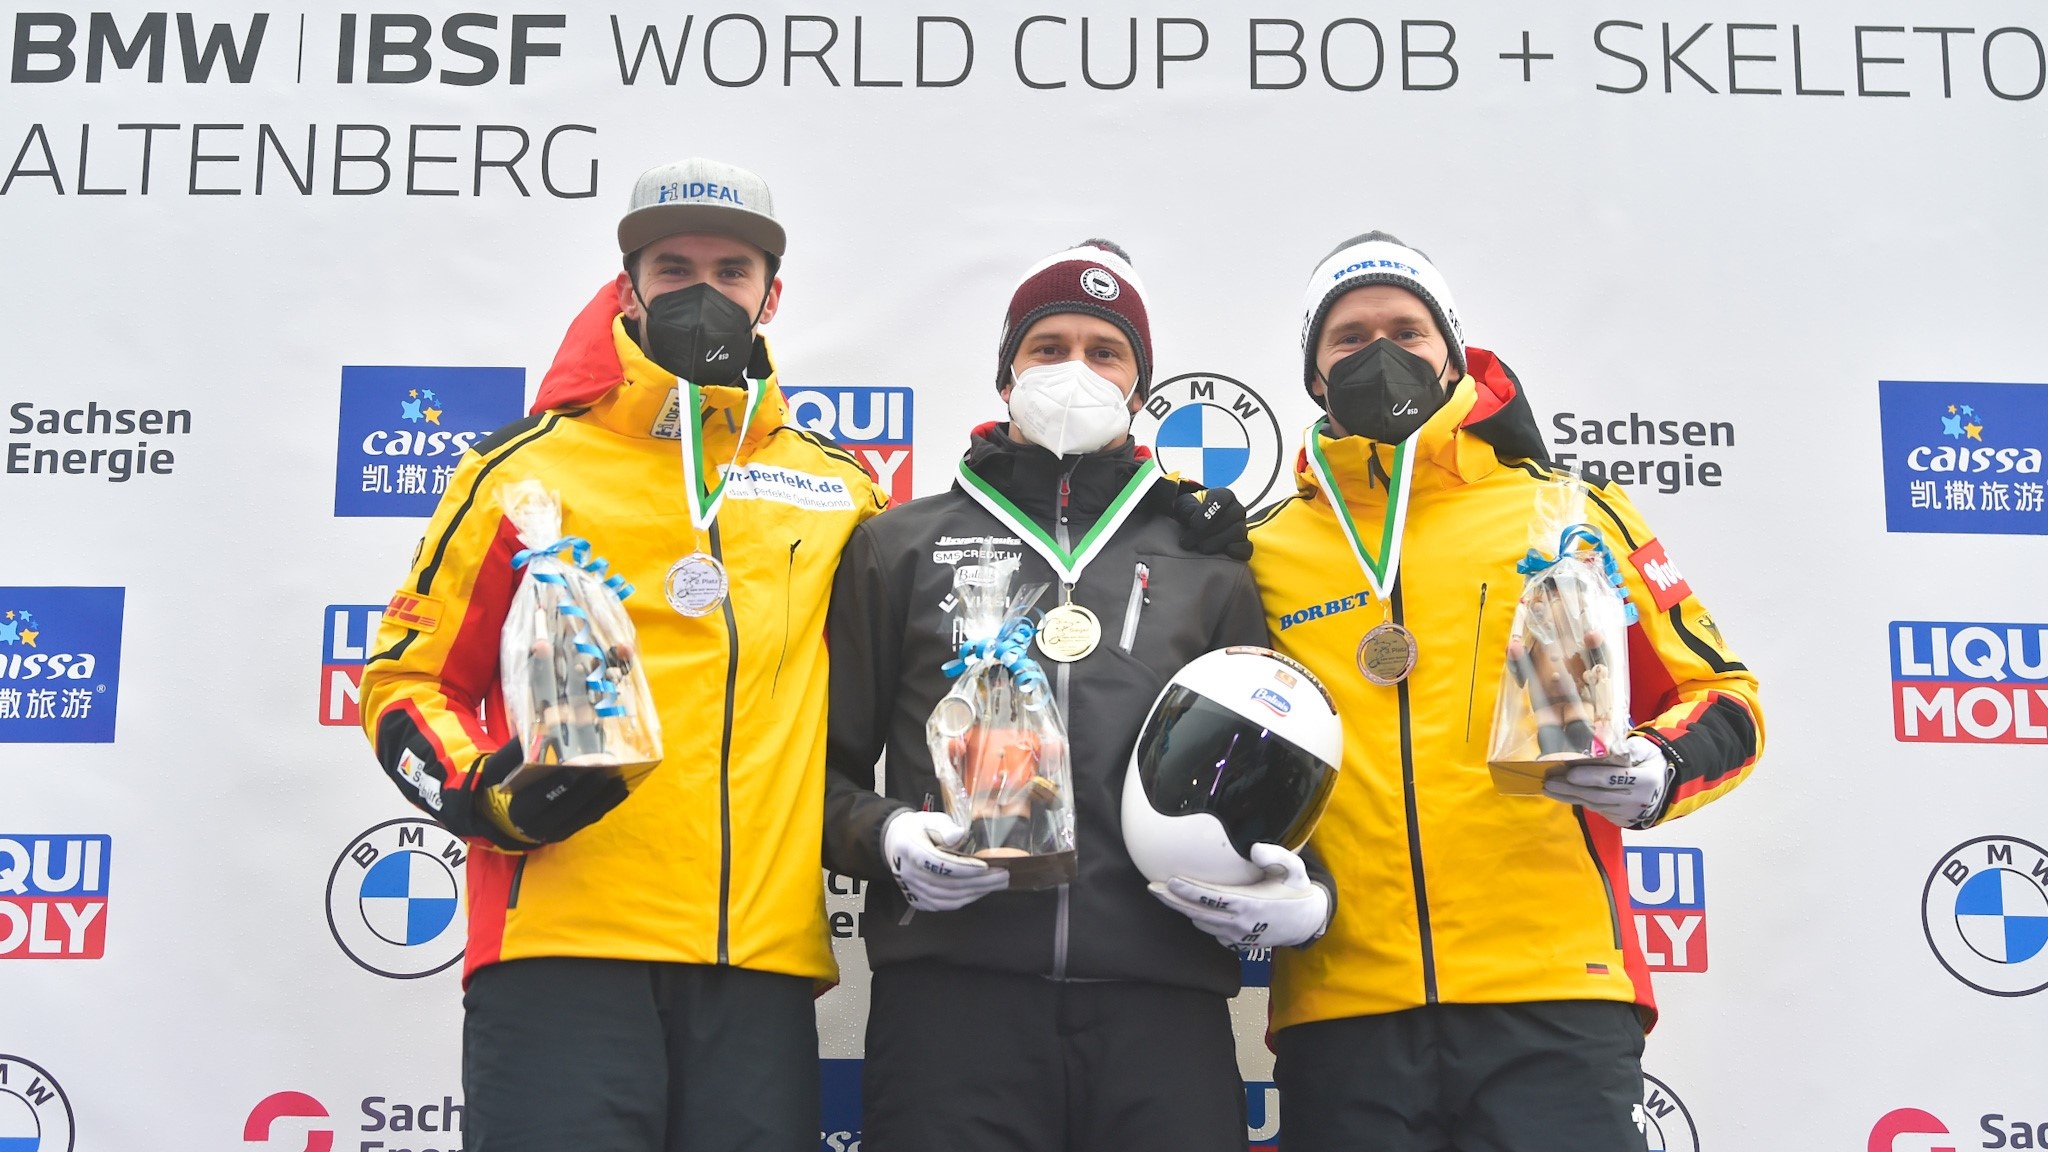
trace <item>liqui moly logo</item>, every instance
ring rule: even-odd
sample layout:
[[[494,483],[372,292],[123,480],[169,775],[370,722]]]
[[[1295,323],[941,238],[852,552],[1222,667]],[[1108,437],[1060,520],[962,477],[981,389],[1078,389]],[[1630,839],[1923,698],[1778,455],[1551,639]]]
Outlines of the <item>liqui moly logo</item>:
[[[108,883],[111,861],[111,837],[100,835],[0,834],[0,960],[98,959],[104,956]]]
[[[831,439],[858,459],[888,493],[893,504],[907,501],[912,497],[914,395],[909,387],[847,387],[797,390],[785,395],[793,423]]]
[[[1700,849],[1680,847],[1628,847],[1624,848],[1634,930],[1647,966],[1654,971],[1704,972],[1708,965],[1703,855]]]
[[[359,705],[360,680],[384,610],[382,605],[328,605],[323,612],[323,639],[320,681],[319,723],[329,726],[356,726],[360,724]]]
[[[1895,738],[1907,742],[2008,743],[2048,743],[2048,625],[2033,623],[2001,623],[1896,621],[1890,623]]]

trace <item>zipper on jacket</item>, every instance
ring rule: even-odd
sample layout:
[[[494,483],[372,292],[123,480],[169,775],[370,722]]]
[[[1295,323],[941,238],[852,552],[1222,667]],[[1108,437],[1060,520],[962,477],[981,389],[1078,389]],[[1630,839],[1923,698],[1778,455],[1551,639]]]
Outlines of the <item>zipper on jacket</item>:
[[[1479,587],[1478,615],[1475,624],[1471,670],[1468,682],[1468,695],[1465,740],[1470,743],[1476,684],[1477,660],[1484,618],[1484,611],[1488,590],[1488,582],[1482,582]]]
[[[1409,690],[1411,681],[1405,678],[1397,684],[1399,733],[1406,824],[1423,970],[1425,1004],[1438,1003],[1438,990],[1424,869],[1419,836],[1419,818],[1413,754]],[[1397,625],[1404,623],[1402,587],[1397,584],[1390,598],[1392,618]]]
[[[1583,806],[1573,805],[1572,810],[1581,832],[1584,843],[1596,874],[1600,876],[1609,915],[1614,949],[1623,950],[1622,928],[1613,884],[1594,844]]]
[[[1135,566],[1133,581],[1119,644],[1122,651],[1130,653],[1134,647],[1142,606],[1148,601],[1147,593],[1149,586],[1149,567],[1141,562]]]
[[[733,598],[729,592],[720,602],[727,631],[728,654],[719,760],[720,875],[716,954],[716,964],[729,965],[729,902],[732,858],[729,771],[736,697],[736,683],[739,666],[739,650]],[[715,520],[709,528],[711,555],[722,563],[721,533]]]
[[[802,542],[800,537],[789,546],[784,599],[785,617],[782,643],[774,676],[771,683],[771,699],[779,686],[779,675],[786,657],[789,634],[789,627],[793,586],[793,569],[795,552]]]
[[[524,874],[530,855],[522,852],[517,858],[511,883],[509,887],[506,907],[508,911],[516,908],[519,900]]]
[[[1051,975],[1054,980],[1065,980],[1067,971],[1070,925],[1070,884],[1062,884],[1057,887],[1057,902],[1053,946],[1053,966]],[[1056,539],[1062,551],[1071,547],[1068,526],[1068,510],[1071,492],[1071,467],[1060,475],[1058,510],[1055,528]],[[1060,662],[1055,675],[1056,704],[1063,723],[1070,722],[1069,700],[1070,662]]]

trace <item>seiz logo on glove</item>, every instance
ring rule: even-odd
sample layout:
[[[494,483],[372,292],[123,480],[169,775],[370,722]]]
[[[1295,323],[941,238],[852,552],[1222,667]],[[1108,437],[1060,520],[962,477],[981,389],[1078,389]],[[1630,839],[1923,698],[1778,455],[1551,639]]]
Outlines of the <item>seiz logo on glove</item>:
[[[1335,363],[1328,374],[1326,394],[1327,409],[1346,434],[1360,436],[1385,444],[1400,444],[1418,429],[1444,404],[1446,396],[1436,370],[1427,361],[1383,336]]]
[[[651,360],[678,377],[698,385],[733,386],[739,383],[751,358],[755,319],[710,284],[696,284],[641,302],[645,313],[643,349]]]

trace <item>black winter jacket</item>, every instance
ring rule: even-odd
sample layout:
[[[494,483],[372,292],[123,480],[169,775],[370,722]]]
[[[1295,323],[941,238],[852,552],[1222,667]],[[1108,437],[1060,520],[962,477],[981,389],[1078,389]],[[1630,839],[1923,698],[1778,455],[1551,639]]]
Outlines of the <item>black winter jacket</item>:
[[[1103,640],[1093,653],[1071,665],[1040,658],[1066,717],[1075,776],[1077,877],[1057,890],[998,892],[957,911],[910,914],[882,855],[882,825],[903,808],[943,808],[925,738],[926,718],[951,686],[941,667],[956,655],[947,600],[956,563],[1022,556],[1012,588],[1049,581],[1040,609],[1058,603],[1059,583],[1048,563],[959,488],[893,508],[857,528],[842,555],[827,623],[831,662],[824,853],[826,867],[869,881],[865,930],[871,966],[925,959],[1061,979],[1146,981],[1233,995],[1239,987],[1239,958],[1152,896],[1123,846],[1119,806],[1129,758],[1150,706],[1169,677],[1192,658],[1222,646],[1268,642],[1262,607],[1247,564],[1182,550],[1170,510],[1176,487],[1164,479],[1085,570],[1072,595],[1102,622]],[[1077,542],[1140,466],[1132,446],[1064,459],[1010,439],[1004,427],[978,429],[967,454],[968,465],[1045,530]],[[875,763],[886,748],[886,794],[875,793]]]

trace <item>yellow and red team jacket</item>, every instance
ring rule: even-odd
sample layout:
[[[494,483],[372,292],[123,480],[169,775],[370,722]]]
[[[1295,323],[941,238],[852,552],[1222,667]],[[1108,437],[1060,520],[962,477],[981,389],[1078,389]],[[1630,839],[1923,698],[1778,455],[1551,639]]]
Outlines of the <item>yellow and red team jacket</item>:
[[[494,961],[540,956],[578,956],[739,966],[824,980],[836,979],[819,879],[828,665],[823,629],[838,556],[854,527],[883,508],[886,498],[851,455],[793,423],[762,348],[767,394],[740,443],[744,390],[708,387],[702,415],[706,458],[721,467],[736,456],[729,495],[711,531],[694,530],[685,501],[673,403],[677,379],[644,357],[600,295],[572,327],[536,407],[581,394],[493,433],[466,453],[430,523],[411,571],[387,608],[361,687],[362,718],[386,770],[412,802],[470,841],[466,975]],[[505,737],[497,670],[501,627],[521,574],[510,563],[520,545],[497,500],[505,484],[532,477],[561,496],[565,534],[585,538],[638,591],[627,599],[665,739],[663,761],[616,810],[563,842],[513,853],[486,844],[474,773]],[[669,608],[662,590],[669,565],[700,548],[719,557],[730,574],[729,608],[692,620]]]
[[[1311,668],[1330,689],[1344,722],[1345,752],[1333,799],[1312,840],[1340,894],[1332,924],[1321,939],[1306,947],[1275,949],[1272,1028],[1443,1003],[1496,1003],[1583,999],[1634,1002],[1654,1014],[1649,974],[1628,921],[1620,830],[1601,816],[1545,798],[1496,794],[1485,759],[1511,622],[1524,579],[1515,568],[1532,544],[1530,523],[1546,466],[1502,457],[1470,427],[1514,395],[1512,379],[1492,357],[1474,348],[1473,370],[1422,429],[1397,583],[1385,606],[1373,597],[1314,473],[1300,468],[1298,493],[1253,518],[1253,565],[1275,647]],[[1763,739],[1755,678],[1724,644],[1720,632],[1619,487],[1593,488],[1589,516],[1613,547],[1641,622],[1628,630],[1632,711],[1637,727],[1673,754],[1678,770],[1662,820],[1684,815],[1731,791],[1751,771]],[[1365,538],[1376,543],[1388,492],[1370,464],[1371,452],[1390,464],[1390,449],[1351,436],[1320,443]],[[1385,617],[1405,625],[1418,639],[1419,660],[1405,683],[1383,688],[1365,680],[1356,661],[1360,640]]]

